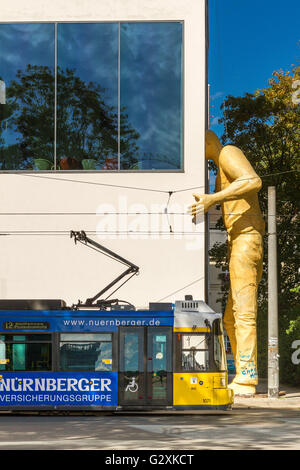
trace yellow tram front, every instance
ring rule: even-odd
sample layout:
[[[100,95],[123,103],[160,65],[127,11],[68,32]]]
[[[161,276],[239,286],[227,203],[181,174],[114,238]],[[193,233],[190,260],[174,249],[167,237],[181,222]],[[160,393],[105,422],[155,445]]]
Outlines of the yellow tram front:
[[[203,301],[186,300],[184,301],[176,301],[174,313],[173,341],[174,357],[173,382],[173,406],[177,409],[219,409],[223,410],[230,409],[233,402],[233,392],[227,387],[228,379],[224,340],[221,314],[214,313]]]
[[[227,387],[227,370],[222,323],[222,315],[214,312],[202,301],[196,301],[192,300],[176,301],[175,306],[171,304],[149,304],[149,311],[153,317],[152,324],[137,326],[121,326],[119,330],[119,409],[152,409],[165,408],[178,410],[199,409],[225,410],[230,409],[233,401],[232,391]],[[139,312],[144,323],[146,312]]]

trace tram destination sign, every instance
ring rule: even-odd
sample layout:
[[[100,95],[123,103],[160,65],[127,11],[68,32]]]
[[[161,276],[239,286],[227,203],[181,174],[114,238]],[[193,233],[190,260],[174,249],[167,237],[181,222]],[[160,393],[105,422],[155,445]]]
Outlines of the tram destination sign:
[[[48,330],[50,326],[48,322],[36,321],[7,321],[3,322],[3,329],[6,330]]]

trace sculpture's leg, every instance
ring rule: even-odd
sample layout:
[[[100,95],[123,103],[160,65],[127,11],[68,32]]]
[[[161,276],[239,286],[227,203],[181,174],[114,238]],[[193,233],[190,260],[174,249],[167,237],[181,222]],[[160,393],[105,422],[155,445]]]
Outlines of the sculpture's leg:
[[[241,234],[233,238],[232,243],[232,247],[229,265],[232,301],[232,309],[235,322],[236,354],[236,375],[231,386],[235,393],[255,394],[256,386],[258,382],[257,365],[257,340],[256,329],[257,307],[257,290],[262,270],[262,239],[261,235],[255,232]]]

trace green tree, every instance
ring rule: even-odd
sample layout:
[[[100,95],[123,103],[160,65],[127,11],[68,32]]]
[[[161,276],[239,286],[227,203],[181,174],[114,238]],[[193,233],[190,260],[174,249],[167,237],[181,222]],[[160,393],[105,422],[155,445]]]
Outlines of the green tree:
[[[222,137],[223,145],[232,144],[242,149],[256,171],[262,178],[263,186],[259,194],[260,204],[267,223],[267,186],[276,186],[277,198],[278,269],[279,332],[280,362],[281,381],[300,383],[300,367],[291,363],[291,344],[300,330],[294,325],[299,325],[300,311],[300,293],[295,287],[299,284],[300,248],[299,240],[300,218],[299,214],[300,198],[299,186],[300,126],[300,106],[292,98],[294,90],[292,86],[300,77],[300,67],[295,67],[290,72],[276,71],[268,82],[268,86],[253,93],[247,93],[242,97],[227,96],[223,106],[223,116],[219,122],[224,124],[226,131]],[[258,318],[259,370],[261,376],[267,374],[267,244],[268,236],[264,237],[264,271],[258,294]],[[210,251],[211,259],[223,270],[227,269],[226,248],[225,244],[217,244]],[[221,300],[224,304],[228,286],[223,286],[224,294]],[[218,226],[222,229],[222,220]]]

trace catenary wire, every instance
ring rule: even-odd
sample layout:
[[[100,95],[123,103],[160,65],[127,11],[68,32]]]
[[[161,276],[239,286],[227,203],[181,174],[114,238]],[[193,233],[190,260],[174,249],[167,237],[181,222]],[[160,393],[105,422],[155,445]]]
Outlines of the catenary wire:
[[[185,212],[0,212],[0,216],[76,216],[80,215],[85,216],[96,216],[119,215],[166,215],[164,216],[173,215],[179,215],[191,217],[191,215]],[[233,212],[223,213],[221,211],[213,213],[208,211],[208,215],[222,216],[223,215],[242,215],[245,217],[250,217],[255,216],[259,217],[264,216],[269,216],[281,218],[287,218],[291,215],[277,214],[267,214],[263,212],[259,214],[259,213],[248,214],[242,213]]]
[[[167,231],[133,231],[129,230],[119,231],[105,231],[85,230],[85,233],[91,235],[102,235],[106,234],[113,235],[138,235],[136,234],[144,235],[188,235],[192,236],[199,235],[204,235],[207,233],[203,231],[196,231],[192,232],[184,231],[177,231],[173,232]],[[70,235],[70,230],[44,231],[40,230],[24,231],[16,231],[8,230],[6,231],[0,231],[0,236],[63,236]],[[234,235],[243,235],[247,236],[251,235],[256,236],[258,232],[235,232]],[[289,234],[294,235],[299,235],[299,232],[290,231]],[[274,233],[268,233],[266,232],[264,236],[268,236]],[[279,235],[279,232],[276,233]]]
[[[34,178],[38,178],[54,180],[64,182],[69,182],[83,184],[93,185],[113,188],[120,189],[124,189],[144,191],[154,192],[167,194],[171,194],[205,188],[205,185],[203,185],[192,187],[175,190],[164,190],[149,188],[120,185],[118,185],[81,180],[76,180],[64,178],[60,178],[40,175],[34,175],[30,173],[16,173],[17,176],[25,176]],[[242,178],[238,181],[244,181],[261,178],[260,179],[272,176],[276,176],[284,174],[296,172],[300,172],[300,170],[290,170],[286,171],[267,174],[265,175],[252,177]]]

